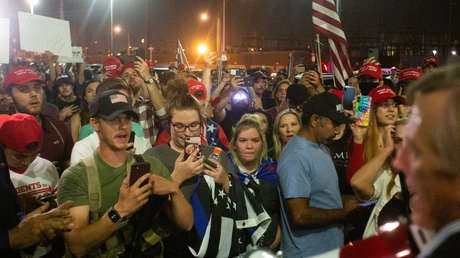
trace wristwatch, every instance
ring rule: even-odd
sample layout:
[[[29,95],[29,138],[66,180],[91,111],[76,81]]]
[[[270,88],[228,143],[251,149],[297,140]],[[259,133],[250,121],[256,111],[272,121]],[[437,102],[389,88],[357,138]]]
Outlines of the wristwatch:
[[[143,81],[147,84],[153,84],[154,83],[154,79],[152,78],[151,78],[148,80]]]
[[[121,223],[127,220],[127,217],[121,217],[119,213],[115,209],[113,206],[108,210],[108,216],[113,223]]]

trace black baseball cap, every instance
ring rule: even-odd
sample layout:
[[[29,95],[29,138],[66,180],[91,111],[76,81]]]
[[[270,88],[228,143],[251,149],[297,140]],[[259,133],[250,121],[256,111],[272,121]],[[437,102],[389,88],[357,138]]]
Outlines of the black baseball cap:
[[[73,82],[70,76],[66,74],[62,74],[64,75],[61,75],[56,78],[56,82],[55,83],[56,87],[58,87],[65,84],[72,85],[73,85]]]
[[[346,124],[353,123],[354,120],[346,116],[343,109],[342,102],[338,96],[334,94],[328,92],[324,92],[310,98],[308,102],[303,105],[303,110],[304,114],[315,114],[321,116],[330,118],[333,121],[338,124]]]
[[[96,95],[90,106],[90,117],[100,117],[106,120],[110,121],[115,119],[119,114],[124,113],[136,119],[138,118],[138,114],[133,111],[131,102],[129,97],[122,93],[116,90],[108,90]]]

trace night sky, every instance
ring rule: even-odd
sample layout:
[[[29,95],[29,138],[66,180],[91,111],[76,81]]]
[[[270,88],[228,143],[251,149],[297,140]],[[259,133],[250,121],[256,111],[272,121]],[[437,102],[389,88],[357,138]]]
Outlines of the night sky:
[[[150,31],[151,39],[150,44],[160,51],[173,46],[177,39],[181,39],[186,48],[206,40],[214,47],[216,10],[221,1],[213,0],[114,0],[114,24],[121,24],[123,31],[115,37],[115,48],[126,47],[128,37],[126,31],[130,31],[131,44],[136,45]],[[359,0],[342,1],[342,20],[346,31],[370,32],[378,30],[389,32],[400,31],[451,32],[458,40],[460,27],[460,5],[454,0],[437,1],[433,0]],[[237,46],[243,44],[248,37],[258,36],[273,40],[287,38],[305,40],[311,40],[313,34],[311,22],[311,1],[303,0],[227,0],[227,45]],[[106,49],[109,45],[109,0],[64,0],[64,15],[66,20],[70,20],[73,45],[88,46],[92,49]],[[25,0],[0,0],[0,17],[7,17],[15,19],[17,10],[30,11]],[[54,17],[59,17],[59,0],[40,0],[40,4],[35,9],[36,14]],[[208,11],[210,19],[204,23],[200,21],[199,16],[202,11]]]

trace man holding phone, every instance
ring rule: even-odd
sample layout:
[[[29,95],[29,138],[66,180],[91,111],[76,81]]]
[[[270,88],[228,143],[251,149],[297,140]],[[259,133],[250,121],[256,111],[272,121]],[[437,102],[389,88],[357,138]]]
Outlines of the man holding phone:
[[[133,157],[127,150],[128,143],[131,130],[131,121],[138,116],[133,110],[128,96],[116,90],[110,90],[97,95],[90,107],[91,123],[100,140],[99,146],[92,156],[83,160],[65,171],[60,182],[58,199],[59,203],[69,200],[74,200],[75,204],[70,213],[75,219],[75,229],[65,235],[70,251],[77,256],[88,254],[93,254],[97,257],[105,255],[112,258],[115,254],[126,253],[131,247],[125,240],[124,234],[130,234],[128,229],[133,226],[133,222],[130,218],[148,202],[150,197],[160,202],[159,209],[175,224],[182,230],[190,230],[193,224],[193,213],[190,205],[179,190],[178,184],[169,180],[169,173],[159,160],[152,157],[142,157],[150,165],[150,171],[131,165],[134,161]],[[152,217],[152,224],[145,227],[145,232],[156,235],[158,227],[166,224],[162,221],[157,221]],[[132,185],[129,184],[130,176],[138,176],[143,173]],[[149,247],[155,248],[161,242],[149,243]],[[161,195],[169,197],[161,199]],[[151,228],[153,232],[147,231]]]

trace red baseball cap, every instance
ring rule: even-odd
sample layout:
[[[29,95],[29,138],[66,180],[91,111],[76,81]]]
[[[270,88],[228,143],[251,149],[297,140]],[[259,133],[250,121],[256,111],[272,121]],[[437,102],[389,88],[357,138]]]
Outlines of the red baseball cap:
[[[13,150],[17,152],[24,153],[33,153],[40,150],[43,142],[43,131],[40,125],[37,121],[34,116],[27,114],[19,113],[11,115],[0,115],[0,141],[4,146]]]
[[[19,85],[32,81],[36,81],[40,82],[44,84],[45,82],[40,78],[36,72],[31,69],[27,67],[22,66],[18,66],[10,70],[6,75],[4,85],[5,89],[7,89],[12,85]]]
[[[202,100],[206,100],[207,95],[207,91],[206,86],[202,83],[196,80],[192,79],[186,81],[190,94],[191,94],[199,100],[202,101]]]
[[[383,78],[380,66],[370,63],[364,65],[359,68],[358,77],[366,75],[370,76],[377,79],[382,80]]]
[[[437,58],[433,56],[428,56],[430,57],[425,57],[422,62],[422,68],[424,68],[428,66],[429,64],[433,64],[437,66],[439,65],[439,62]]]
[[[398,96],[393,92],[389,86],[381,86],[383,87],[378,87],[374,89],[370,92],[368,96],[372,97],[372,104],[376,103],[376,104],[385,102],[386,100],[393,99],[396,103],[401,104],[405,104],[405,100],[402,96]]]
[[[407,68],[409,69],[405,69],[400,72],[398,77],[398,81],[413,80],[415,80],[419,78],[423,75],[423,73],[420,69],[414,68]]]
[[[109,77],[119,77],[120,75],[121,65],[121,61],[117,58],[113,57],[109,57],[104,61],[103,66],[104,71],[109,72]]]

